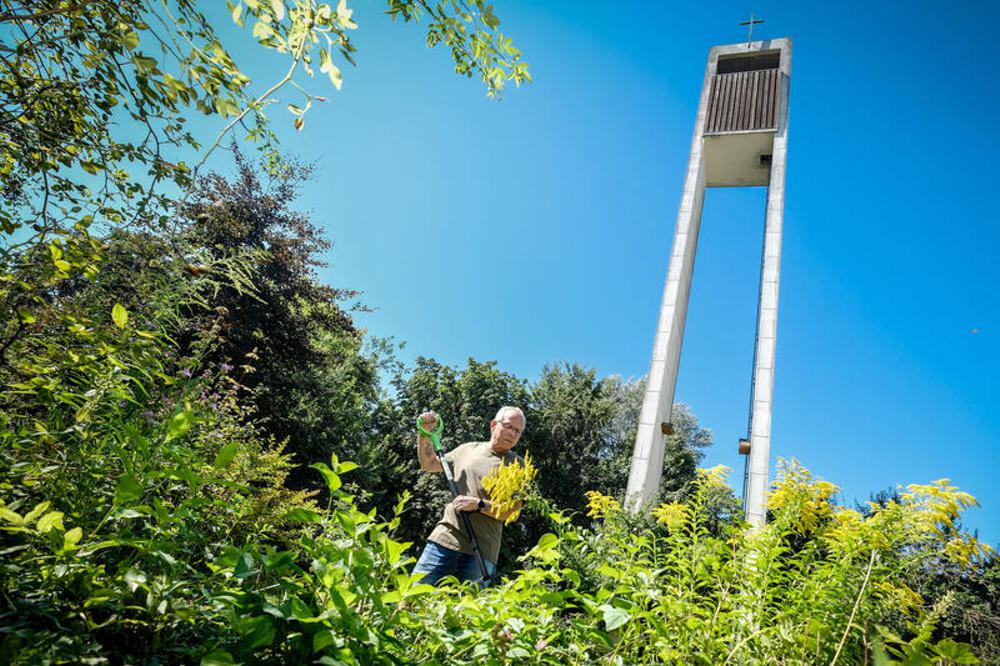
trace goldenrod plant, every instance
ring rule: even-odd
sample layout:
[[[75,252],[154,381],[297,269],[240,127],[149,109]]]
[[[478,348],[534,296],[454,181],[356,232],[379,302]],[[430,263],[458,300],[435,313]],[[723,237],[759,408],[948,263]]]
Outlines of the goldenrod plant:
[[[492,511],[495,515],[504,517],[505,524],[511,524],[519,517],[522,504],[532,490],[532,485],[537,475],[537,469],[532,462],[530,453],[526,453],[522,461],[516,460],[511,463],[498,466],[488,475],[483,480],[483,487],[489,495],[493,507]]]

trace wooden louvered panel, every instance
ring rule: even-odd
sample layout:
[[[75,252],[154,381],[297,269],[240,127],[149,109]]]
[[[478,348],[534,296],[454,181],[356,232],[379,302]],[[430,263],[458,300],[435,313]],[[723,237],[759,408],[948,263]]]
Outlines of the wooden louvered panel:
[[[776,129],[778,98],[780,91],[780,71],[772,69],[720,74],[713,77],[706,120],[705,134],[711,133]]]

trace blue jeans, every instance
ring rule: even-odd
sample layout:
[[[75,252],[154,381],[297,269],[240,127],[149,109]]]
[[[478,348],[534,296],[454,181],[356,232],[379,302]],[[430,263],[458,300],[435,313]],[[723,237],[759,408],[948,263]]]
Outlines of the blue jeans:
[[[481,571],[477,560],[474,554],[467,554],[444,547],[432,541],[428,541],[412,573],[424,573],[421,583],[435,584],[443,577],[452,575],[460,580],[476,582],[480,588],[488,587],[489,582],[483,581]],[[496,564],[484,558],[485,567],[491,578],[495,572]]]

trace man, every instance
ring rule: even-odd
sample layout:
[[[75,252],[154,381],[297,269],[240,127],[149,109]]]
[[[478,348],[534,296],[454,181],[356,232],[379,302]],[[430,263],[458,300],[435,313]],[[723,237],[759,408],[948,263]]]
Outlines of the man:
[[[525,427],[525,416],[519,408],[506,406],[500,409],[490,424],[491,437],[489,442],[472,442],[463,444],[445,454],[445,459],[451,467],[459,495],[445,507],[443,516],[429,536],[424,550],[412,573],[424,573],[422,582],[431,584],[448,575],[453,575],[460,580],[471,580],[485,586],[471,543],[458,512],[464,512],[469,516],[487,571],[491,577],[495,570],[500,544],[503,522],[507,515],[497,515],[487,493],[482,486],[482,480],[497,466],[522,460],[511,451],[520,438]],[[430,472],[444,472],[435,452],[430,438],[418,434],[417,454],[421,469]],[[432,431],[437,427],[438,419],[436,413],[429,411],[419,416],[425,430]]]

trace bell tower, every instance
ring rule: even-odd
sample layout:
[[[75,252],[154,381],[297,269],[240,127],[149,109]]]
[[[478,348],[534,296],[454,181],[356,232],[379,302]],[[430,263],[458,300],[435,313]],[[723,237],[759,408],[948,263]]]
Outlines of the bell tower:
[[[705,191],[706,187],[767,187],[767,192],[753,369],[751,377],[751,403],[747,437],[740,440],[740,453],[747,456],[744,486],[744,502],[747,521],[756,526],[763,525],[766,514],[778,298],[787,141],[787,124],[792,40],[785,38],[711,47],[709,53],[659,315],[647,385],[640,416],[627,490],[627,502],[634,511],[653,501],[657,495],[664,458],[664,437],[674,432],[670,423]]]

